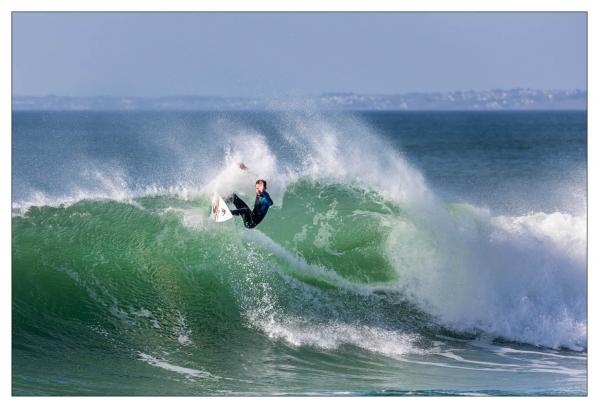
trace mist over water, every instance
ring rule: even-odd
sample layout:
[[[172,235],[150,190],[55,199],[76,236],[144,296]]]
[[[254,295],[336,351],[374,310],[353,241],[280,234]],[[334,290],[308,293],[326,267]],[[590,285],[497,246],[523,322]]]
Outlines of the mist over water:
[[[273,113],[117,112],[13,113],[13,393],[68,393],[57,378],[66,377],[81,394],[182,394],[331,392],[384,393],[392,391],[572,394],[586,393],[586,115],[578,112],[476,113],[318,113],[305,110]],[[256,178],[265,178],[275,204],[257,230],[244,230],[238,221],[215,225],[207,218],[208,198],[213,189],[224,195],[235,191],[250,203]],[[141,376],[126,387],[115,379],[124,366]],[[92,374],[92,367],[108,354],[113,355],[105,372]],[[59,365],[63,349],[78,350]],[[341,367],[352,367],[356,376],[341,375]],[[237,168],[242,160],[251,171]],[[157,389],[155,381],[168,381]]]

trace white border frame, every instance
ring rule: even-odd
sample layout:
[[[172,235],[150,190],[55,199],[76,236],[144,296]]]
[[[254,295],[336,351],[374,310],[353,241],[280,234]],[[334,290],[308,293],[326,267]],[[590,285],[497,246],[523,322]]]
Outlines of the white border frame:
[[[588,335],[588,397],[537,397],[491,397],[482,399],[469,397],[405,397],[398,400],[393,397],[375,397],[337,398],[326,397],[294,398],[266,398],[246,397],[242,398],[206,397],[108,397],[109,399],[89,397],[11,397],[12,380],[11,375],[12,338],[11,333],[11,160],[11,15],[12,11],[441,11],[457,12],[462,11],[583,11],[588,13],[588,63],[587,67],[588,83],[588,180],[597,180],[597,123],[593,117],[597,104],[597,87],[590,73],[599,72],[597,68],[599,13],[599,2],[590,0],[477,0],[420,0],[416,1],[390,0],[213,0],[53,0],[1,0],[0,5],[0,54],[2,81],[0,88],[0,112],[2,135],[0,153],[0,169],[3,181],[0,190],[0,198],[4,206],[0,251],[0,257],[5,265],[0,276],[2,329],[0,338],[3,361],[0,377],[3,403],[18,406],[36,405],[40,404],[63,407],[78,407],[83,404],[100,407],[106,404],[142,404],[154,407],[162,407],[166,404],[192,406],[200,404],[221,405],[229,404],[260,407],[286,406],[343,404],[357,407],[374,402],[383,406],[445,404],[464,406],[502,406],[506,404],[528,405],[538,403],[551,407],[576,404],[597,406],[595,374],[597,366],[594,356],[597,334],[592,312],[597,307],[594,298],[597,279],[594,274],[597,270],[597,220],[596,216],[597,188],[588,182],[588,308],[589,312]]]

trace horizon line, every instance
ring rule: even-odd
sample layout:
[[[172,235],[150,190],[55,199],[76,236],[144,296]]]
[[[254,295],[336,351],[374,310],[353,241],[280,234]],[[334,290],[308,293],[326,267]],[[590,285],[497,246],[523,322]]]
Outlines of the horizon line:
[[[259,95],[248,96],[232,95],[200,94],[172,94],[149,96],[125,95],[94,94],[86,95],[73,95],[53,93],[39,95],[25,94],[12,94],[10,98],[38,98],[53,97],[76,98],[135,98],[139,99],[195,97],[206,98],[224,98],[247,99],[291,98],[308,98],[328,96],[372,95],[375,96],[392,96],[403,95],[426,94],[478,93],[516,91],[568,92],[578,92],[583,93],[588,92],[588,89],[582,88],[543,88],[521,87],[511,87],[509,88],[489,88],[481,90],[468,89],[464,90],[438,91],[411,91],[388,93],[367,92],[345,91],[324,91],[318,94],[307,94],[303,95],[297,94],[284,94],[267,96]]]

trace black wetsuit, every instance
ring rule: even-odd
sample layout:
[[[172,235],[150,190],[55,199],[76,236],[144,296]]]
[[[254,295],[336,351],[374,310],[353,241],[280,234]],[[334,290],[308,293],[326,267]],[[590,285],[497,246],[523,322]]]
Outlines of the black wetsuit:
[[[236,209],[230,211],[234,215],[238,215],[242,217],[244,224],[246,228],[254,228],[262,221],[266,214],[269,207],[273,205],[273,201],[265,190],[261,195],[256,195],[256,197],[253,210],[250,210],[246,203],[235,194],[234,194],[226,199],[227,202],[231,202],[235,205]]]

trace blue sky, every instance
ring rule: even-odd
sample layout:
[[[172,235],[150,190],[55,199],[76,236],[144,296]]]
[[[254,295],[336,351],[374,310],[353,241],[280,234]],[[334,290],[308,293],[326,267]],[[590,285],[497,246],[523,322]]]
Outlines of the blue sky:
[[[586,89],[586,13],[392,13],[380,14],[304,13],[233,13],[229,14],[193,13],[13,13],[13,95],[46,95],[87,96],[98,95],[150,97],[176,95],[257,96],[315,95],[326,92],[391,93],[442,91],[524,87],[547,89]]]

